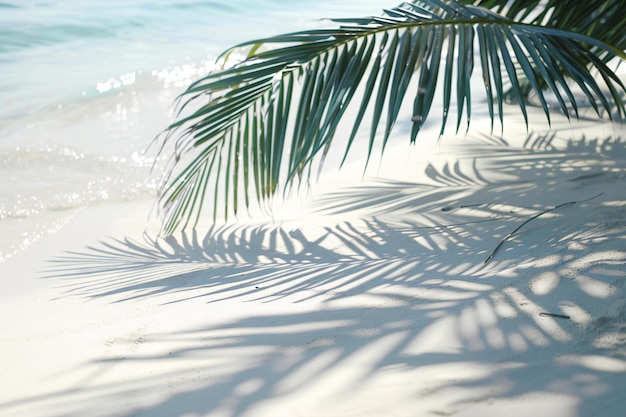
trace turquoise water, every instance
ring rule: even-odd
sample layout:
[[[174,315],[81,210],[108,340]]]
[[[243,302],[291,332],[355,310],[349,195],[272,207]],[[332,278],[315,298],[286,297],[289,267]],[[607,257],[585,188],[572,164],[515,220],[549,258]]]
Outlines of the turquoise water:
[[[383,0],[335,1],[327,0],[211,0],[103,0],[39,1],[0,1],[0,175],[4,181],[0,193],[0,260],[24,248],[42,236],[56,232],[76,210],[87,205],[154,197],[159,175],[150,172],[155,155],[144,152],[154,138],[171,120],[172,102],[185,86],[211,68],[215,56],[229,46],[245,40],[329,24],[320,22],[320,18],[372,15],[397,3]]]
[[[0,82],[2,118],[13,117],[48,102],[51,97],[57,100],[71,98],[78,90],[91,92],[95,84],[136,71],[150,71],[210,58],[232,44],[255,37],[293,30],[318,24],[317,18],[377,13],[386,2],[373,0],[348,2],[289,0],[182,1],[160,0],[77,0],[73,1],[20,1],[0,2],[0,64],[2,71]],[[359,4],[355,11],[344,3]]]

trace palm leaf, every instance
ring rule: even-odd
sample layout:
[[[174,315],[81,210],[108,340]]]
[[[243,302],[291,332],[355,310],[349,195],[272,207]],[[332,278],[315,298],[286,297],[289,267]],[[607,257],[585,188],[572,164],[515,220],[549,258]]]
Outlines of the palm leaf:
[[[583,35],[589,39],[599,40],[606,46],[622,52],[626,50],[626,13],[623,12],[624,4],[623,0],[588,0],[583,2],[576,0],[517,0],[508,2],[497,0],[457,0],[461,3],[487,8],[504,16],[516,20],[552,28],[556,28]],[[606,52],[605,47],[589,44],[589,50],[606,64],[613,59],[614,54]],[[537,79],[542,89],[550,89],[545,78]],[[525,78],[522,82],[522,89],[530,90],[530,80]],[[507,91],[507,98],[512,99],[512,91]]]
[[[218,206],[236,214],[242,195],[247,207],[252,192],[258,201],[264,201],[277,192],[309,178],[313,164],[322,162],[327,153],[335,148],[333,140],[341,120],[353,125],[343,149],[345,161],[366,118],[370,120],[367,150],[368,161],[377,144],[383,150],[409,91],[414,91],[411,141],[415,141],[429,114],[443,74],[443,115],[440,133],[444,134],[451,105],[452,88],[456,89],[458,131],[464,114],[468,127],[471,116],[471,82],[475,57],[479,57],[484,89],[492,122],[497,117],[503,122],[504,82],[527,120],[525,98],[528,91],[535,91],[547,118],[551,110],[544,97],[544,89],[555,94],[562,112],[577,114],[579,105],[566,80],[573,82],[599,114],[617,105],[619,118],[626,113],[621,96],[626,88],[607,64],[612,59],[625,60],[623,29],[612,32],[592,23],[588,17],[561,8],[558,2],[549,0],[546,7],[537,13],[538,1],[513,1],[508,9],[493,1],[461,2],[450,0],[425,0],[402,4],[377,17],[334,20],[337,28],[303,31],[250,41],[226,51],[220,58],[224,65],[191,85],[180,98],[180,114],[163,135],[164,143],[174,143],[173,163],[159,199],[165,214],[164,231],[168,233],[197,221],[204,199],[213,194],[214,217]],[[601,7],[593,0],[592,13],[614,23],[625,23],[613,7]],[[556,12],[564,13],[558,24],[541,25]],[[235,63],[228,62],[236,51],[247,58]],[[346,109],[355,105],[355,116],[347,117]],[[359,103],[352,103],[359,90],[363,96]],[[571,26],[584,29],[579,33],[565,30]],[[594,39],[586,33],[604,35],[603,40]]]

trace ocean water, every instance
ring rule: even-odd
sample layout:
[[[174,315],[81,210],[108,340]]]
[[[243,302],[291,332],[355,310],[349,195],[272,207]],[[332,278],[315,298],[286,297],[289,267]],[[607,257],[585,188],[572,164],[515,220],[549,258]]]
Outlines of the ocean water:
[[[330,17],[349,17],[379,14],[383,8],[395,6],[396,2],[384,0],[337,1],[333,0],[75,0],[70,1],[0,0],[0,179],[0,262],[25,248],[43,236],[57,232],[81,208],[91,205],[156,197],[160,162],[155,160],[155,152],[146,151],[154,138],[171,121],[173,100],[191,82],[207,72],[212,66],[214,58],[227,47],[246,40],[328,24],[318,19]]]

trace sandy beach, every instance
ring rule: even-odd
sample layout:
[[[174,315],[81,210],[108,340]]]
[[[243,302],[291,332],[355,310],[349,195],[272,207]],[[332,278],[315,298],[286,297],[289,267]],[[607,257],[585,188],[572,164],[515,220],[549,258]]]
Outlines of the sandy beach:
[[[490,136],[487,121],[475,118],[467,136],[445,136],[439,144],[427,135],[412,149],[400,128],[384,160],[361,180],[362,162],[346,166],[339,175],[330,171],[308,194],[286,201],[270,216],[250,215],[224,225],[202,224],[195,230],[159,238],[157,220],[147,218],[154,200],[96,205],[71,213],[67,225],[0,264],[0,417],[133,417],[458,416],[613,417],[624,416],[626,372],[626,136],[623,127],[593,120],[569,121],[556,115],[549,130],[539,112],[531,113],[531,132],[513,110],[505,119],[505,134]]]

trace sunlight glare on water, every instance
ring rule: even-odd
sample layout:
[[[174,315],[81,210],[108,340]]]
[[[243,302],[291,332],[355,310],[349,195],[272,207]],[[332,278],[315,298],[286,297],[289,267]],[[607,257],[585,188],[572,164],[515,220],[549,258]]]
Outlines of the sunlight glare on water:
[[[211,70],[215,57],[228,47],[246,40],[325,25],[320,19],[330,17],[356,17],[377,14],[384,8],[397,5],[383,0],[362,0],[355,9],[354,2],[295,0],[172,1],[168,0],[85,0],[50,2],[30,0],[0,1],[0,162],[0,176],[4,179],[0,194],[0,262],[46,234],[55,233],[80,208],[94,204],[155,198],[162,161],[154,161],[154,152],[145,152],[153,140],[171,121],[174,100],[189,84]]]

